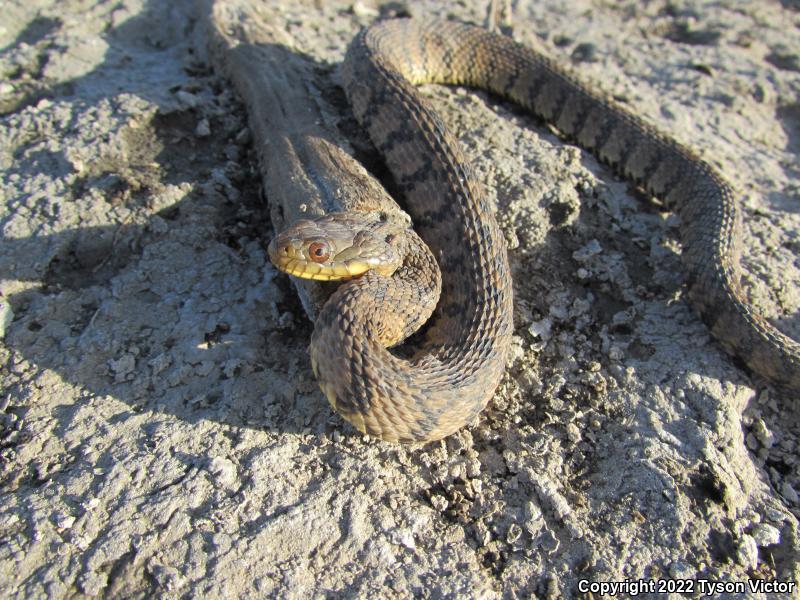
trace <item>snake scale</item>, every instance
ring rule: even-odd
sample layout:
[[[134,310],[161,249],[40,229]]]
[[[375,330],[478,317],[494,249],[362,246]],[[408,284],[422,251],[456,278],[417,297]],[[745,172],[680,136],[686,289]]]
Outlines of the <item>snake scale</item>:
[[[425,441],[443,438],[473,420],[491,398],[503,373],[512,333],[512,286],[504,238],[454,138],[413,86],[427,82],[478,87],[514,101],[585,149],[679,214],[688,298],[721,345],[756,372],[789,389],[800,390],[800,346],[754,311],[739,286],[738,263],[740,218],[732,190],[715,169],[675,141],[610,100],[586,87],[553,61],[505,37],[474,26],[454,22],[399,19],[377,22],[360,33],[351,44],[341,69],[342,84],[355,115],[388,165],[418,234],[431,251],[416,241],[401,241],[410,227],[384,209],[366,219],[338,213],[298,223],[276,238],[269,251],[277,267],[301,276],[323,279],[343,277],[334,257],[344,248],[343,256],[352,262],[360,234],[372,249],[384,235],[387,245],[380,252],[404,254],[382,272],[367,269],[366,261],[355,257],[358,277],[340,286],[318,313],[311,344],[312,365],[321,387],[333,407],[361,431],[391,441]],[[412,358],[404,358],[387,349],[420,326],[431,310],[430,322]],[[342,234],[341,221],[365,220],[364,232]],[[439,279],[430,252],[444,272],[438,304]]]

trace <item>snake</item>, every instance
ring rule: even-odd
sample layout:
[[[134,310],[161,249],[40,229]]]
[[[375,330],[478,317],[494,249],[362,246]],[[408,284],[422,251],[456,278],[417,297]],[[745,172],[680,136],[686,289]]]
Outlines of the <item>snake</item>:
[[[754,372],[787,389],[800,391],[800,344],[777,329],[754,309],[740,286],[741,216],[731,187],[717,171],[694,152],[600,92],[581,82],[572,72],[551,59],[504,36],[458,21],[396,19],[378,21],[361,31],[350,44],[340,70],[341,83],[354,115],[387,165],[414,227],[384,200],[362,202],[358,209],[302,218],[279,233],[269,245],[269,257],[278,269],[308,280],[344,281],[326,300],[316,316],[310,349],[313,372],[332,407],[362,432],[392,442],[426,442],[443,438],[474,421],[493,395],[504,373],[513,330],[513,291],[506,244],[493,212],[454,136],[415,87],[426,82],[480,88],[518,104],[536,118],[553,126],[566,139],[593,153],[603,163],[678,214],[688,300],[724,350],[740,359]],[[392,348],[421,327],[410,350],[399,352]]]

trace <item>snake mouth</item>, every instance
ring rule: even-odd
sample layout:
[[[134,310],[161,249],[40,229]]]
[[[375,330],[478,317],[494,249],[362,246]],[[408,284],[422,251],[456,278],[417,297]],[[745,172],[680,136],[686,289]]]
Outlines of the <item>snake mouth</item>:
[[[301,278],[322,281],[329,281],[344,280],[353,278],[363,274],[368,270],[368,266],[361,263],[355,269],[342,265],[338,265],[326,267],[312,263],[308,263],[301,260],[291,259],[283,263],[274,263],[279,270],[293,276]]]

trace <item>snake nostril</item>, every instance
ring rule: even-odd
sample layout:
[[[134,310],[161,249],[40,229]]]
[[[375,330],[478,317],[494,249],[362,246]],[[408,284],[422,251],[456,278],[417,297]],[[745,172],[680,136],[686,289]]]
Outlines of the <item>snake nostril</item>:
[[[290,247],[287,245],[282,248],[283,253],[287,255],[289,254]]]

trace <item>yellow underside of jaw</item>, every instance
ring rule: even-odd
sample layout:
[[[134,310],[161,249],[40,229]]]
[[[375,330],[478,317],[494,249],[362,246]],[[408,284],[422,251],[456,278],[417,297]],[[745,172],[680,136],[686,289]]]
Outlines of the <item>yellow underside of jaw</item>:
[[[352,263],[348,266],[338,265],[332,267],[320,265],[313,263],[305,263],[301,261],[291,259],[282,265],[277,265],[280,270],[290,275],[301,278],[322,281],[327,281],[347,279],[361,275],[370,269],[366,263]]]

